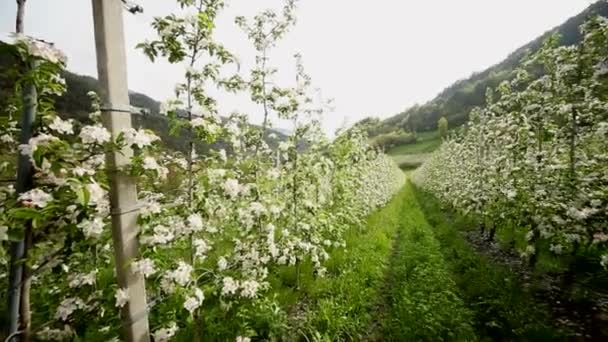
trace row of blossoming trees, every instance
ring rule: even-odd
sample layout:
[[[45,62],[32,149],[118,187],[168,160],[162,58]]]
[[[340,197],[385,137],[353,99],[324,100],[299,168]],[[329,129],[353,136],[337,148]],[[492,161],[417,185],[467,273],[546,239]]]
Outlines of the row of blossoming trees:
[[[30,310],[35,335],[40,339],[59,340],[75,338],[98,341],[118,338],[121,324],[118,308],[130,300],[127,291],[116,286],[114,267],[130,267],[145,276],[153,341],[165,341],[175,338],[191,341],[205,336],[212,339],[248,341],[251,336],[269,334],[269,329],[259,327],[262,314],[271,322],[285,315],[272,295],[278,272],[293,269],[296,274],[308,270],[318,277],[329,276],[324,265],[332,250],[345,247],[343,232],[362,224],[362,219],[373,209],[385,203],[403,183],[402,174],[389,158],[368,148],[364,134],[351,130],[330,141],[321,133],[320,120],[326,105],[314,100],[310,77],[305,73],[299,56],[295,57],[296,73],[294,85],[278,86],[267,54],[295,22],[295,1],[288,0],[281,12],[265,11],[251,19],[237,18],[236,22],[248,34],[258,54],[249,76],[235,72],[236,57],[213,39],[214,21],[224,6],[223,0],[177,0],[183,11],[155,19],[153,26],[159,37],[138,46],[153,61],[160,58],[186,66],[183,81],[175,86],[175,97],[161,106],[173,132],[188,140],[188,151],[168,151],[153,132],[135,129],[125,130],[115,141],[100,122],[99,100],[91,93],[93,109],[88,124],[61,119],[53,109],[53,98],[67,90],[59,75],[66,59],[58,52],[31,39],[18,36],[14,52],[22,62],[39,61],[39,68],[19,75],[11,105],[4,111],[0,135],[1,154],[20,153],[30,157],[36,171],[31,189],[17,197],[12,186],[5,183],[0,186],[0,238],[7,247],[7,240],[19,238],[28,224],[34,229],[33,241],[26,261],[31,271]],[[108,178],[103,155],[127,145],[137,151],[126,171],[139,180],[141,258],[126,265],[114,265],[109,224]],[[220,118],[215,100],[207,92],[211,86],[231,92],[247,92],[265,115],[262,127],[249,125],[245,115],[235,114]],[[27,145],[17,145],[21,85],[29,81],[34,82],[39,93],[35,135]],[[292,122],[295,132],[272,151],[267,141],[277,138],[267,132],[272,114]],[[220,141],[226,148],[198,154],[195,147]],[[0,281],[5,288],[8,256],[2,248]],[[4,162],[1,174],[14,174],[14,163]]]
[[[526,60],[513,80],[500,85],[495,94],[488,92],[486,107],[472,111],[464,134],[447,140],[435,155],[416,172],[414,179],[421,187],[434,193],[458,209],[480,215],[484,222],[493,221],[489,234],[492,239],[497,228],[513,229],[512,233],[524,235],[528,246],[522,249],[522,254],[533,262],[537,261],[537,252],[545,248],[566,261],[578,253],[592,256],[604,266],[608,266],[608,70],[608,20],[602,17],[591,19],[580,28],[584,40],[576,46],[556,47],[557,37],[548,40],[540,50]]]

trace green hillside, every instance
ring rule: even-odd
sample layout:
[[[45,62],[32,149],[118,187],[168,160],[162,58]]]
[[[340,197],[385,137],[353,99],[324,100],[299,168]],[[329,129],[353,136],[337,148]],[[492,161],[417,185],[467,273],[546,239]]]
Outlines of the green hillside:
[[[437,126],[437,122],[443,115],[447,118],[451,127],[457,127],[467,122],[469,113],[472,108],[483,105],[485,101],[485,92],[488,87],[495,88],[503,81],[513,78],[512,73],[527,53],[537,51],[545,39],[556,33],[560,34],[559,45],[572,45],[581,41],[581,35],[578,28],[589,16],[600,14],[608,17],[608,4],[604,1],[598,1],[579,14],[571,18],[561,25],[547,32],[538,38],[513,52],[503,61],[483,71],[475,73],[466,79],[457,81],[445,89],[432,100],[422,105],[417,105],[384,120],[370,118],[362,120],[358,124],[364,126],[368,133],[372,137],[402,130],[406,132],[411,131],[417,132],[435,130]]]

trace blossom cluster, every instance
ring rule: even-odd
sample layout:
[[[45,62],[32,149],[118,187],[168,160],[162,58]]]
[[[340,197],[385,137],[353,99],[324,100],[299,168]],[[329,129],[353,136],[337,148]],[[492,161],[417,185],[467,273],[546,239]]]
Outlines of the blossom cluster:
[[[608,254],[607,234],[608,192],[607,182],[608,168],[608,111],[606,93],[608,82],[604,69],[608,39],[608,22],[604,17],[592,18],[580,28],[584,39],[579,45],[558,47],[555,38],[551,39],[516,71],[513,79],[500,85],[496,93],[488,92],[486,107],[472,110],[465,134],[457,135],[445,141],[441,147],[415,174],[414,179],[421,187],[432,192],[458,209],[480,215],[482,222],[492,221],[491,236],[497,229],[509,227],[526,238],[527,245],[521,249],[521,255],[534,261],[543,243],[554,255],[567,256],[582,252],[594,255],[603,266],[607,266]],[[538,70],[545,70],[539,76]]]

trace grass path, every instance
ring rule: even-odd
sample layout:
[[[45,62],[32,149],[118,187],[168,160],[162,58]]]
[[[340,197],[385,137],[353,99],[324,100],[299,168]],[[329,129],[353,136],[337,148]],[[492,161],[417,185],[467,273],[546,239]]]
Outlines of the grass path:
[[[550,315],[535,306],[533,298],[520,285],[516,275],[509,270],[488,260],[473,249],[462,236],[460,230],[472,225],[466,219],[450,213],[442,208],[435,198],[418,190],[410,182],[383,208],[370,215],[364,228],[353,229],[346,237],[348,249],[333,252],[328,264],[328,277],[320,278],[304,277],[299,294],[292,302],[301,303],[304,297],[306,304],[298,308],[300,318],[292,330],[293,341],[557,341],[563,340],[551,325]]]
[[[468,341],[476,339],[471,323],[473,314],[458,295],[455,282],[451,279],[448,267],[441,252],[440,245],[434,236],[431,225],[427,221],[416,198],[413,186],[409,182],[404,189],[398,237],[395,241],[387,277],[387,288],[384,294],[387,309],[382,318],[382,338],[376,340],[391,341]]]

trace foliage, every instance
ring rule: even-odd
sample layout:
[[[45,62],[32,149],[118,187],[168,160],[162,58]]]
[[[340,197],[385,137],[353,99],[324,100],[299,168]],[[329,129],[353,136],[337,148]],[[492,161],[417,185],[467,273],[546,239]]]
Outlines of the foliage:
[[[448,131],[448,122],[446,118],[445,117],[441,117],[438,121],[437,126],[438,133],[441,138],[442,136],[442,138],[446,136]]]
[[[183,11],[154,19],[152,25],[158,36],[137,46],[152,60],[164,59],[184,66],[184,79],[175,86],[175,95],[159,106],[171,135],[182,138],[185,148],[174,151],[163,148],[161,139],[149,130],[133,129],[110,133],[100,123],[99,100],[92,92],[93,110],[85,123],[60,118],[54,108],[54,97],[65,93],[65,82],[59,75],[66,63],[58,52],[23,37],[16,46],[16,58],[28,64],[33,58],[41,63],[33,70],[14,68],[18,78],[0,129],[1,152],[29,156],[36,174],[29,191],[16,195],[11,184],[0,186],[1,286],[6,286],[8,240],[20,239],[26,226],[34,227],[34,241],[25,261],[33,271],[31,297],[33,331],[39,339],[117,340],[121,324],[119,309],[130,300],[129,289],[117,288],[113,269],[123,266],[146,278],[146,292],[150,308],[149,319],[154,341],[206,339],[248,341],[252,338],[277,340],[286,330],[286,314],[273,290],[273,280],[281,270],[296,270],[295,286],[300,286],[300,275],[307,266],[316,279],[326,276],[329,253],[346,248],[345,233],[354,227],[362,229],[365,217],[378,206],[384,205],[403,184],[403,176],[391,159],[367,145],[367,136],[359,130],[349,130],[331,142],[322,134],[320,121],[328,103],[316,102],[310,76],[306,75],[300,55],[295,55],[295,84],[279,85],[272,79],[275,72],[267,53],[295,22],[295,2],[287,0],[282,12],[265,11],[254,17],[237,19],[259,54],[247,77],[239,72],[236,56],[214,40],[215,20],[225,5],[222,0],[176,0]],[[141,258],[122,265],[114,265],[107,175],[104,154],[130,148],[136,152],[124,171],[138,181]],[[233,113],[221,119],[215,99],[209,95],[211,86],[229,92],[247,92],[266,114],[262,127],[249,125],[245,114]],[[20,130],[16,122],[21,111],[20,88],[25,80],[34,80],[39,93],[35,136],[26,144],[19,145],[16,140]],[[267,132],[273,116],[292,122],[295,133],[273,151],[265,138],[278,139]],[[15,174],[14,164],[3,162],[1,173]]]
[[[606,221],[608,210],[607,154],[608,112],[605,105],[608,83],[606,63],[608,35],[608,21],[601,16],[591,19],[580,28],[584,38],[579,45],[558,47],[555,38],[548,40],[543,47],[526,62],[525,66],[532,69],[543,68],[544,75],[536,78],[524,68],[519,69],[514,80],[502,83],[495,94],[488,92],[488,106],[473,111],[465,134],[448,140],[415,174],[417,184],[464,212],[474,213],[482,217],[482,223],[489,217],[494,223],[490,235],[499,227],[509,226],[525,235],[526,247],[520,251],[522,256],[534,263],[542,246],[546,245],[552,254],[567,261],[579,253],[592,257],[603,266],[608,266]],[[517,90],[521,84],[527,84],[521,90]]]
[[[396,132],[392,132],[384,134],[381,134],[373,138],[370,143],[372,146],[377,147],[383,149],[389,149],[393,147],[403,145],[415,143],[417,140],[415,135],[401,131]]]
[[[296,325],[312,340],[340,341],[345,340],[356,341],[368,334],[367,328],[372,322],[373,306],[377,304],[377,298],[382,296],[389,258],[393,239],[398,229],[402,209],[403,191],[401,191],[384,207],[369,216],[364,229],[357,227],[351,228],[344,238],[348,248],[333,251],[327,263],[328,276],[315,282],[306,282],[302,290],[306,297],[302,300],[309,303],[303,322]]]
[[[476,252],[462,236],[461,232],[470,230],[476,223],[469,218],[453,213],[435,197],[431,194],[415,189],[417,200],[426,219],[433,228],[433,232],[440,245],[440,250],[458,288],[458,293],[474,316],[471,321],[479,340],[498,341],[526,340],[543,341],[561,340],[553,331],[550,322],[550,313],[544,311],[537,306],[529,304],[536,300],[523,289],[516,276],[510,269],[493,263]]]
[[[393,258],[389,291],[389,307],[388,320],[385,324],[385,335],[399,341],[461,341],[474,339],[474,333],[470,324],[471,314],[457,294],[455,284],[451,278],[443,258],[437,241],[416,200],[412,186],[409,182],[403,191],[403,206],[401,210],[400,235],[396,243]]]

